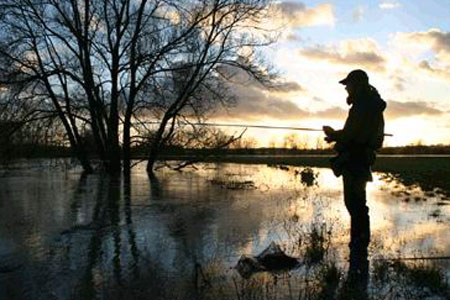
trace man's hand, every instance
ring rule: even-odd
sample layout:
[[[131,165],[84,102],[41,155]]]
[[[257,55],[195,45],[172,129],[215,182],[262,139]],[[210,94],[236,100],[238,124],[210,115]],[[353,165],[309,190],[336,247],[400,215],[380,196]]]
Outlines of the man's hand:
[[[328,126],[323,126],[323,130],[326,136],[324,139],[326,142],[330,143],[334,141],[333,135],[335,131],[332,127]]]
[[[333,138],[329,137],[325,137],[324,139],[327,143],[331,143],[335,141]]]
[[[323,128],[322,128],[324,132],[327,136],[329,136],[333,135],[333,134],[335,131],[332,127],[328,126],[323,126]]]

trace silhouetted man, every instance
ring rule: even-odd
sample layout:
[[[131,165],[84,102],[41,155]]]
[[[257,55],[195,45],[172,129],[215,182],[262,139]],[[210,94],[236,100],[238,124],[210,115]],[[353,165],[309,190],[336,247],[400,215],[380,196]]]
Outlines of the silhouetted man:
[[[331,168],[336,176],[343,175],[345,205],[351,217],[350,265],[351,271],[368,273],[367,250],[370,240],[370,233],[369,210],[366,204],[366,183],[372,180],[371,167],[375,160],[375,151],[382,146],[384,134],[384,124],[383,113],[386,105],[375,88],[369,84],[369,78],[364,70],[354,70],[344,79],[339,82],[344,85],[348,93],[347,104],[351,106],[343,130],[335,130],[327,125],[323,127],[327,142],[336,142],[334,148],[339,155],[331,159]]]

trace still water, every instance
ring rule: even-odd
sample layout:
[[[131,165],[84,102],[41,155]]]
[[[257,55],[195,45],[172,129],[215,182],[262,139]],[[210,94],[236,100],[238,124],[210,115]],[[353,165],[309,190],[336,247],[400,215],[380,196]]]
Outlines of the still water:
[[[160,169],[152,179],[146,174],[144,163],[136,165],[129,178],[114,178],[98,174],[83,176],[80,169],[49,165],[37,161],[14,165],[2,170],[0,180],[0,299],[107,299],[142,298],[153,299],[176,295],[180,299],[195,299],[198,295],[193,286],[202,266],[215,265],[224,277],[238,276],[233,268],[242,254],[257,255],[272,242],[277,242],[289,255],[298,256],[294,246],[298,233],[307,230],[316,223],[327,229],[334,258],[344,269],[347,263],[349,235],[349,217],[343,204],[341,178],[335,178],[329,169],[257,165],[227,164],[199,164],[196,169],[188,169],[182,172]],[[448,237],[450,218],[450,199],[439,189],[423,191],[419,185],[405,186],[400,181],[386,173],[374,173],[374,180],[367,188],[371,220],[372,240],[369,250],[369,259],[380,257],[450,256],[450,241]],[[448,271],[450,267],[447,260],[440,263]]]

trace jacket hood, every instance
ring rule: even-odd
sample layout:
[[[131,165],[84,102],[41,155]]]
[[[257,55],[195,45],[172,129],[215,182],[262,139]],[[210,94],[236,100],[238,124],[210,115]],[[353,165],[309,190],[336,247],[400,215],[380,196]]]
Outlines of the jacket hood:
[[[363,93],[359,95],[356,99],[358,100],[353,103],[358,107],[362,109],[368,109],[372,111],[383,112],[386,108],[387,104],[386,103],[381,97],[377,90],[373,86],[369,86],[369,88]]]
[[[370,98],[371,106],[375,109],[382,112],[386,109],[387,104],[386,103],[381,97],[377,90],[373,87],[371,86],[369,91],[370,95],[371,96],[367,98]]]

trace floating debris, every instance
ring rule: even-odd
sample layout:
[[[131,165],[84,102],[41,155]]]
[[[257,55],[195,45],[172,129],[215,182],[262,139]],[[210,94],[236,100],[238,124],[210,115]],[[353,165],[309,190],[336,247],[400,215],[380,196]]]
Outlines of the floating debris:
[[[235,190],[251,190],[256,189],[254,182],[250,180],[245,181],[225,180],[213,179],[209,181],[213,184],[222,187],[220,188]]]
[[[270,272],[282,271],[291,269],[295,268],[299,266],[299,261],[295,258],[291,257],[287,255],[283,252],[278,244],[272,242],[266,249],[257,256],[253,257],[253,256],[242,255],[235,268],[243,278],[249,278],[253,274],[259,272],[265,271]]]
[[[436,218],[440,216],[441,215],[441,211],[438,209],[434,210],[430,215],[430,217],[432,217]]]
[[[415,202],[426,201],[426,199],[418,196],[414,197]]]
[[[277,168],[284,171],[288,171],[290,170],[288,166],[281,164],[267,164],[267,166],[273,168]]]
[[[425,196],[428,197],[436,197],[437,195],[435,192],[431,191],[427,191],[426,193],[425,191]]]
[[[295,171],[295,175],[300,175],[302,184],[308,187],[315,185],[317,185],[317,175],[312,168],[305,168],[301,171]]]
[[[284,165],[279,165],[279,167],[278,165],[279,169],[286,171],[289,171],[289,167],[288,167]]]

